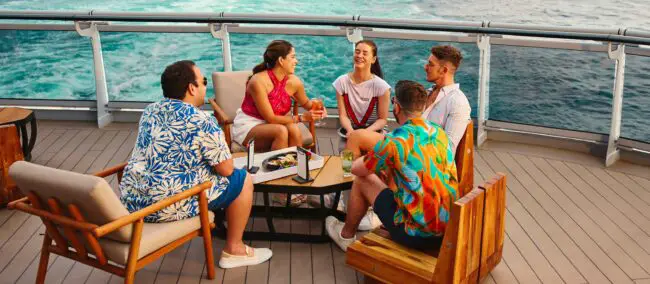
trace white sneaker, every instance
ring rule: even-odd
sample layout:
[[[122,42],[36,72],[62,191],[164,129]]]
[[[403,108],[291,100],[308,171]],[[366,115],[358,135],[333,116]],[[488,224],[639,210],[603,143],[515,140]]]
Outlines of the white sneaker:
[[[246,245],[246,255],[231,255],[222,250],[222,255],[219,261],[219,266],[224,269],[246,266],[256,265],[264,262],[268,260],[272,257],[272,251],[267,248],[252,248]]]
[[[358,227],[359,232],[360,231],[369,231],[374,229],[380,226],[381,222],[376,214],[371,210],[370,209],[362,219]]]
[[[346,251],[348,247],[356,240],[356,236],[349,238],[344,238],[341,236],[341,232],[344,225],[344,222],[339,221],[338,219],[333,216],[328,216],[325,221],[325,227],[328,234],[337,245],[344,251]]]

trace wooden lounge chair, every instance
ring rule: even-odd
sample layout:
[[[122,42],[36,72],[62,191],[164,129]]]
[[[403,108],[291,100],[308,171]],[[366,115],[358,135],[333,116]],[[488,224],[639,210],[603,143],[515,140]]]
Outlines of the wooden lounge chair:
[[[452,205],[449,222],[439,252],[425,252],[404,247],[392,241],[386,231],[378,229],[368,234],[350,246],[346,254],[346,263],[365,275],[366,282],[403,283],[480,283],[501,260],[505,229],[504,223],[505,213],[506,175],[500,174],[480,187],[474,189]]]
[[[474,171],[473,167],[474,149],[473,121],[471,119],[467,124],[465,132],[456,149],[455,160],[457,170],[458,184],[458,192],[461,197],[470,192],[474,186]]]
[[[22,197],[22,195],[11,178],[9,176],[9,167],[15,162],[24,160],[23,153],[21,149],[20,139],[15,125],[4,125],[0,127],[0,208],[5,207],[10,202]]]
[[[232,141],[232,133],[231,129],[237,109],[240,108],[245,96],[246,84],[248,78],[252,73],[249,71],[235,71],[231,72],[214,72],[212,75],[215,97],[208,100],[220,125],[223,130],[228,144],[232,152],[245,152],[244,146]],[[303,147],[308,148],[315,152],[316,146],[316,138],[314,122],[309,122],[309,128],[302,123],[298,124],[302,134],[303,140]],[[297,115],[299,110],[298,104],[294,101],[293,106],[293,115]]]
[[[108,169],[91,176],[42,166],[22,161],[13,164],[10,169],[10,174],[19,188],[27,197],[10,203],[9,208],[23,211],[41,218],[46,228],[40,258],[36,283],[44,283],[50,253],[54,253],[123,277],[125,283],[133,283],[136,272],[165,254],[198,236],[202,236],[204,243],[208,278],[213,279],[215,275],[210,229],[214,227],[213,219],[214,215],[207,208],[208,203],[205,190],[211,187],[211,182],[203,183],[176,195],[172,196],[133,213],[129,213],[109,186],[104,177],[116,174],[120,181],[125,164]],[[201,215],[180,221],[164,223],[144,223],[144,217],[186,198],[198,198]]]

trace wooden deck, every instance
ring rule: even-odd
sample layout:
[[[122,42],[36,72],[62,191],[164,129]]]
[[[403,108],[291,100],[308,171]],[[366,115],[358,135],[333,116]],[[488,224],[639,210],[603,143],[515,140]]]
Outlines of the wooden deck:
[[[621,163],[605,170],[600,159],[577,153],[540,147],[490,141],[486,147],[476,152],[475,163],[476,183],[480,183],[498,171],[508,174],[508,188],[506,222],[507,231],[503,261],[491,274],[485,283],[650,283],[650,168]],[[272,248],[275,255],[271,261],[254,267],[225,270],[217,269],[217,279],[209,282],[204,276],[201,238],[197,238],[148,266],[137,274],[136,283],[361,283],[363,278],[345,265],[345,255],[335,245],[273,242],[252,242],[252,246]],[[84,173],[91,173],[127,160],[137,135],[136,124],[114,124],[99,130],[93,123],[39,121],[39,136],[33,152],[33,163]],[[34,283],[44,228],[40,220],[24,213],[0,209],[0,283]],[[122,279],[73,261],[52,255],[46,283],[121,283]],[[276,224],[280,230],[320,233],[319,223],[297,220],[285,220]],[[319,151],[324,154],[336,154],[338,141],[333,131],[318,129]],[[265,230],[266,223],[252,220],[249,225],[257,230]],[[216,260],[224,241],[214,239]],[[116,180],[110,182],[116,189]]]

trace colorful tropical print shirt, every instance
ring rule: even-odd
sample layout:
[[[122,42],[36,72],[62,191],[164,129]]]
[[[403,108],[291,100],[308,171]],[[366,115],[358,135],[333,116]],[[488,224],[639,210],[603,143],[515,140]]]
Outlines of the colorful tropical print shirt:
[[[364,157],[366,168],[380,176],[386,176],[389,189],[393,191],[398,207],[394,217],[394,221],[396,225],[404,223],[405,230],[408,235],[421,237],[438,236],[443,234],[449,219],[451,204],[459,198],[457,191],[457,172],[453,157],[452,145],[444,131],[439,125],[421,118],[417,118],[408,121],[403,125],[390,133],[381,141]]]
[[[140,120],[137,139],[120,185],[121,200],[129,212],[134,212],[206,181],[212,181],[214,186],[206,191],[209,202],[218,198],[229,184],[228,179],[217,174],[212,167],[232,157],[223,133],[214,117],[206,114],[192,105],[175,99],[165,99],[147,106]],[[198,198],[196,196],[174,204],[146,217],[144,222],[166,222],[179,220],[196,216],[199,211]]]

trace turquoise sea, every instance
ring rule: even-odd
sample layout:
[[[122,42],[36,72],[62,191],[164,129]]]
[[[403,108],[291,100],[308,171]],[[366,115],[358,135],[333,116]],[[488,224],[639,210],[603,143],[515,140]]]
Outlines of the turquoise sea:
[[[196,0],[116,0],[110,1],[88,0],[81,1],[61,0],[0,0],[0,9],[23,10],[84,10],[170,12],[270,12],[327,15],[363,15],[380,17],[480,21],[486,20],[507,23],[614,28],[625,27],[650,31],[650,3],[646,0],[613,1],[505,0],[414,1],[398,0],[370,1],[287,1],[234,0],[224,1]],[[603,53],[500,46],[492,46],[489,115],[491,119],[602,133],[609,131],[614,71],[614,63]],[[90,41],[72,32],[0,31],[0,98],[63,99],[94,99],[95,93]],[[160,74],[165,66],[177,60],[188,59],[196,61],[205,74],[222,70],[221,43],[207,34],[101,33],[110,101],[156,101],[162,97],[159,82]],[[345,38],[268,35],[232,35],[231,40],[234,70],[249,69],[261,60],[261,55],[268,41],[279,38],[290,40],[296,47],[300,63],[297,72],[306,84],[308,96],[325,95],[329,106],[335,106],[332,80],[351,69],[352,56],[350,44]],[[644,124],[650,120],[650,58],[628,55],[625,82],[622,136],[650,142],[650,131]],[[380,61],[388,82],[392,85],[399,79],[414,79],[425,84],[423,66],[431,48],[437,42],[378,39]],[[456,78],[472,103],[474,117],[477,103],[478,49],[475,44],[452,44],[462,49],[465,59]]]

